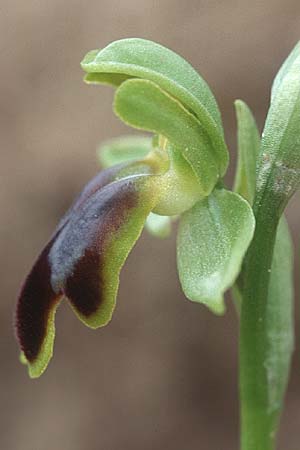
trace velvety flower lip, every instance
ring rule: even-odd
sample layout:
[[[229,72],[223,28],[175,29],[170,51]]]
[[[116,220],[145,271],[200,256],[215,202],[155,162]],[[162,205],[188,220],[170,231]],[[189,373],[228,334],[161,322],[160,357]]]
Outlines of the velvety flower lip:
[[[51,268],[48,259],[48,254],[54,240],[50,240],[36,261],[31,271],[25,281],[22,287],[17,306],[16,319],[16,330],[21,349],[27,360],[31,362],[35,360],[39,352],[46,333],[48,317],[51,311],[60,300],[62,294],[57,294],[53,289],[50,282],[51,272]]]
[[[148,214],[155,205],[156,197],[152,175],[137,175],[115,180],[124,168],[123,164],[102,172],[89,182],[72,206],[62,219],[52,237],[37,259],[21,290],[17,307],[16,322],[17,336],[31,376],[39,376],[45,368],[51,358],[55,331],[54,320],[56,308],[63,297],[67,298],[79,318],[90,327],[96,328],[107,323],[110,319],[114,308],[119,279],[119,274],[128,254],[141,232]]]
[[[71,215],[67,224],[62,227],[49,252],[49,260],[51,267],[51,284],[57,293],[62,292],[69,298],[75,308],[84,316],[89,316],[96,311],[101,302],[103,281],[101,270],[98,274],[102,257],[105,252],[108,240],[121,226],[130,210],[137,206],[138,196],[134,183],[122,180],[100,189],[80,203],[80,209],[76,208],[77,214]],[[100,283],[98,279],[100,274]]]
[[[64,215],[60,221],[55,232],[55,235],[58,230],[62,229],[65,224],[69,221],[70,217],[73,213],[79,209],[84,202],[86,200],[97,191],[108,184],[114,181],[120,172],[125,169],[129,165],[126,163],[122,164],[118,164],[105,170],[100,172],[87,183],[84,187],[71,206]]]
[[[62,230],[69,221],[72,214],[79,210],[83,202],[97,191],[112,181],[123,166],[119,165],[97,174],[84,188],[78,197],[70,208],[60,221],[52,237],[37,259],[31,271],[22,286],[17,307],[16,320],[17,334],[21,348],[27,360],[32,361],[36,358],[45,334],[47,326],[47,318],[51,309],[58,303],[62,296],[61,292],[55,292],[51,284],[51,267],[48,258],[50,249]],[[41,296],[35,294],[43,292]]]

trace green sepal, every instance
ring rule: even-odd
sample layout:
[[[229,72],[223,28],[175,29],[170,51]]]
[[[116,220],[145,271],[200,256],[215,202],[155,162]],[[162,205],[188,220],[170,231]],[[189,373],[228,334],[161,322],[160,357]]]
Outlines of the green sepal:
[[[235,100],[235,107],[237,119],[238,133],[237,131],[238,141],[238,157],[237,166],[234,184],[234,191],[238,193],[246,199],[252,206],[254,198],[256,186],[256,166],[259,152],[260,142],[259,132],[253,115],[248,106],[242,100]]]
[[[161,88],[179,101],[196,116],[209,136],[213,150],[218,155],[219,167],[222,176],[225,172],[228,164],[228,151],[224,140],[222,124],[219,110],[214,97],[207,84],[188,62],[172,51],[156,43],[141,39],[132,38],[120,40],[110,44],[102,50],[92,50],[86,55],[81,64],[83,70],[90,74],[96,74],[86,78],[89,83],[100,83],[102,78],[106,84],[118,85],[122,82],[122,78],[114,78],[116,74],[128,78],[136,77],[154,82]]]
[[[111,139],[101,144],[97,151],[98,160],[103,168],[107,168],[117,164],[123,163],[129,161],[144,159],[149,153],[152,149],[152,138],[145,136],[122,136],[117,138]]]
[[[185,109],[181,103],[164,91],[157,85],[150,81],[138,79],[134,79],[124,82],[117,90],[115,96],[114,108],[116,113],[125,123],[136,128],[160,134],[167,138],[173,145],[181,149],[182,154],[193,170],[198,179],[203,196],[208,195],[214,187],[220,175],[218,167],[218,159],[212,150],[208,136],[202,128],[195,116]]]
[[[158,238],[159,238],[163,239],[168,237],[171,233],[172,228],[171,227],[171,218],[168,216],[164,216],[156,214],[151,212],[147,218],[145,225],[146,230],[152,235]]]
[[[252,210],[247,201],[237,194],[223,189],[216,189],[210,196],[199,202],[190,210],[183,214],[180,221],[177,244],[177,262],[179,276],[184,293],[190,300],[205,304],[216,314],[222,314],[225,309],[223,297],[225,291],[233,284],[239,273],[243,258],[253,236],[255,226],[255,222]]]

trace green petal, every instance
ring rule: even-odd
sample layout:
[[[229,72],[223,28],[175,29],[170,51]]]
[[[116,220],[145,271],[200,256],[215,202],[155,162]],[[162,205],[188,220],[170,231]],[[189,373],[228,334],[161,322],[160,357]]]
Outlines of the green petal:
[[[101,144],[97,152],[100,163],[103,168],[107,168],[117,164],[122,163],[129,161],[142,159],[146,157],[148,153],[152,150],[152,138],[144,136],[121,136],[121,137],[109,140]]]
[[[114,106],[116,114],[126,123],[136,128],[154,132],[165,136],[171,143],[180,148],[184,157],[189,163],[197,176],[204,195],[208,195],[214,187],[219,177],[218,160],[217,156],[213,152],[209,138],[200,125],[197,119],[174,98],[161,89],[154,82],[138,79],[133,79],[125,82],[117,89],[116,93]]]
[[[238,160],[234,186],[234,191],[238,193],[246,199],[252,206],[254,198],[256,185],[256,167],[260,144],[260,137],[255,120],[248,106],[242,100],[237,100],[235,104],[238,128]]]
[[[197,203],[193,208],[182,215],[178,232],[177,253],[178,268],[179,276],[184,293],[190,300],[206,304],[214,312],[221,315],[224,311],[223,293],[232,285],[239,273],[244,255],[253,236],[255,224],[253,214],[248,202],[237,194],[223,189],[216,190],[207,198]]]
[[[219,154],[220,171],[222,175],[226,172],[228,161],[228,153],[224,139],[220,113],[213,95],[207,84],[193,68],[182,58],[167,48],[153,42],[141,39],[124,39],[112,43],[102,50],[93,50],[87,54],[81,64],[83,69],[90,74],[97,74],[93,80],[97,79],[98,74],[103,74],[106,84],[112,75],[120,74],[126,78],[136,77],[152,81],[182,103],[186,108],[194,113],[209,136],[215,152]],[[109,84],[118,85],[121,80],[113,80]]]
[[[161,238],[165,238],[169,236],[171,232],[171,220],[169,216],[162,216],[151,212],[147,218],[146,222],[145,227],[150,234],[156,237]]]
[[[112,86],[117,87],[123,82],[132,77],[127,76],[127,75],[116,73],[89,73],[84,77],[84,81],[88,84],[94,85],[101,84],[111,85]]]

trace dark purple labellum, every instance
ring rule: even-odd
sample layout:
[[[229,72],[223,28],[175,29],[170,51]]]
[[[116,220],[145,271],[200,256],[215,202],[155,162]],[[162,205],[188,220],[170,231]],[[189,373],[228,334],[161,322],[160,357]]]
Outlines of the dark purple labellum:
[[[101,303],[104,282],[102,274],[102,270],[105,260],[106,247],[124,221],[132,209],[138,205],[138,194],[134,182],[125,179],[111,184],[96,192],[86,200],[75,214],[70,216],[69,221],[57,237],[49,253],[49,259],[51,266],[51,283],[56,292],[63,292],[69,299],[78,312],[87,317],[98,310]]]
[[[54,292],[50,282],[51,270],[48,258],[49,251],[54,241],[50,241],[38,258],[26,280],[23,286],[17,307],[17,333],[21,349],[24,353],[27,360],[31,362],[37,357],[46,332],[48,315],[50,311],[60,299],[60,295]]]
[[[17,333],[21,348],[28,362],[33,365],[38,358],[42,361],[32,376],[39,376],[51,357],[54,334],[50,338],[49,343],[45,341],[56,307],[63,296],[67,297],[80,319],[93,328],[103,325],[110,320],[115,301],[119,272],[131,248],[142,230],[145,219],[154,205],[155,196],[149,187],[152,177],[148,175],[132,176],[117,181],[113,181],[124,167],[124,165],[100,172],[85,188],[60,222],[55,233],[36,261],[22,288],[18,302],[16,322]],[[43,347],[43,358],[39,355]]]

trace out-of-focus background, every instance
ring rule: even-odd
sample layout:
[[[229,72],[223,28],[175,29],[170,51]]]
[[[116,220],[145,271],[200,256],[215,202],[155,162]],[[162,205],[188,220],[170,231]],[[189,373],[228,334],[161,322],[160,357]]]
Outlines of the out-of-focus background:
[[[1,288],[0,317],[0,449],[7,450],[152,450],[238,449],[237,347],[238,343],[238,325],[230,300],[225,318],[215,317],[203,307],[187,301],[181,292],[176,273],[175,252],[175,234],[163,243],[144,234],[132,253],[122,273],[117,309],[110,326],[93,332],[77,321],[67,304],[61,306],[57,315],[57,332],[54,358],[45,374],[38,380],[31,381],[19,362],[12,321],[17,292],[24,276],[61,215],[84,184],[98,171],[95,150],[100,141],[129,131],[112,115],[111,104],[113,94],[111,88],[86,86],[83,82],[79,62],[88,50],[104,46],[113,40],[125,37],[142,37],[155,40],[173,49],[190,61],[209,83],[219,103],[223,116],[227,140],[234,161],[236,127],[233,106],[235,98],[243,98],[253,109],[261,129],[267,109],[271,82],[282,61],[300,37],[300,0],[231,1],[133,0],[51,0],[2,0],[0,6],[0,53],[2,70],[0,88],[0,178],[1,224],[0,278]],[[300,397],[299,348],[295,353],[291,380],[279,440],[279,449],[299,450]],[[299,234],[299,204],[294,200],[288,214],[296,245]]]

